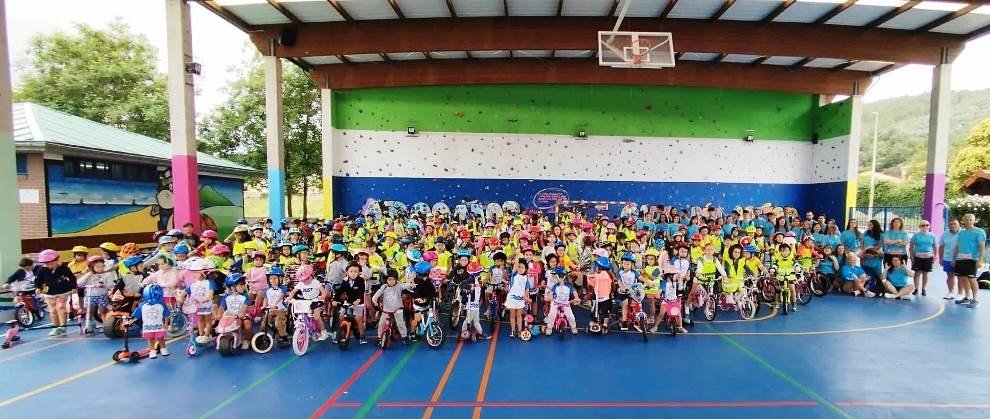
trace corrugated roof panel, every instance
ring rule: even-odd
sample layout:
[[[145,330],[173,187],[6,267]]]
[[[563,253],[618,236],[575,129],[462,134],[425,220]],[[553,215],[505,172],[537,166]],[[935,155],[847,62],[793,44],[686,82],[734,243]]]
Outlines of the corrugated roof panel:
[[[439,51],[437,52],[429,52],[431,58],[438,59],[464,59],[469,57],[465,51]]]
[[[793,65],[805,58],[803,57],[779,56],[772,56],[763,62],[763,64],[788,66]]]
[[[510,16],[551,16],[556,14],[557,4],[557,0],[508,0],[508,10]]]
[[[485,0],[452,0],[456,14],[460,17],[480,17],[503,16],[504,12],[502,3],[497,1]]]
[[[806,67],[821,68],[833,68],[840,65],[844,64],[848,61],[844,59],[826,58],[816,58],[805,64]]]
[[[761,57],[760,55],[734,54],[729,54],[724,57],[722,61],[732,63],[751,63]]]
[[[280,3],[284,5],[290,12],[303,22],[319,22],[340,21],[345,20],[326,0],[280,0]]]
[[[589,58],[594,55],[595,51],[591,50],[556,50],[553,55],[558,58]]]
[[[861,61],[846,68],[847,70],[862,71],[870,72],[879,70],[893,63],[890,62],[875,61]]]
[[[341,6],[354,20],[369,20],[392,19],[397,19],[398,17],[386,0],[338,0]]]
[[[340,64],[341,60],[335,56],[314,56],[312,57],[303,57],[304,61],[312,65]]]
[[[925,25],[939,18],[953,12],[941,10],[937,10],[921,9],[917,7],[911,9],[892,19],[879,26],[882,28],[906,30],[913,30]]]
[[[896,9],[896,7],[868,5],[862,5],[857,3],[837,15],[828,21],[826,24],[850,26],[862,26],[878,18],[891,11]]]
[[[514,50],[513,53],[515,57],[520,58],[547,58],[551,57],[552,51],[550,50]]]
[[[783,2],[775,0],[738,0],[722,15],[721,20],[754,21],[758,21],[763,19]]]
[[[668,16],[669,18],[692,19],[709,19],[723,4],[724,0],[692,0],[690,1],[682,1],[677,3]]]
[[[476,51],[471,51],[471,56],[474,58],[510,58],[510,53],[506,50],[478,50]]]
[[[404,16],[408,18],[425,18],[446,17],[450,16],[445,0],[402,0],[397,3]]]
[[[383,61],[383,59],[380,55],[376,54],[351,54],[343,56],[349,61],[352,62],[372,62]]]
[[[782,13],[774,19],[774,22],[810,23],[816,21],[837,6],[839,5],[835,3],[819,2],[804,2],[800,1],[793,4]]]
[[[421,52],[402,52],[400,53],[387,53],[386,56],[388,56],[390,60],[400,61],[413,60],[419,60],[426,59],[425,55]]]
[[[561,14],[565,16],[604,16],[608,15],[613,2],[610,0],[564,0]]]
[[[628,0],[632,2],[627,10],[626,17],[658,17],[666,6],[669,0]],[[614,16],[618,16],[620,13],[623,6],[621,3],[620,6],[615,10]]]
[[[718,57],[721,54],[714,53],[688,52],[686,52],[681,56],[680,60],[695,61],[711,61]]]
[[[966,34],[990,25],[990,5],[984,5],[964,15],[931,30],[935,32],[957,34]]]
[[[291,23],[291,21],[266,2],[265,3],[235,4],[231,4],[223,7],[228,11],[235,15],[249,25],[259,25],[282,24]]]

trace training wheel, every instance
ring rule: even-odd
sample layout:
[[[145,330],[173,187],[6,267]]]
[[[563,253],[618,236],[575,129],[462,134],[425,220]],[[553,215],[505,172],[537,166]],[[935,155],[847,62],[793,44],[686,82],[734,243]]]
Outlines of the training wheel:
[[[520,339],[527,342],[531,340],[532,336],[532,335],[529,329],[524,329],[520,331],[519,335]]]
[[[197,351],[196,347],[193,345],[188,345],[186,349],[186,352],[187,356],[192,357],[196,355]]]

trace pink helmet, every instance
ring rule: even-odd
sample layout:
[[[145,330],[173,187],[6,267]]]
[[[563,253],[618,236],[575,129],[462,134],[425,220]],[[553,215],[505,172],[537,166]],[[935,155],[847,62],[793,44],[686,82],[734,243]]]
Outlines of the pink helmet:
[[[207,230],[203,232],[201,237],[203,238],[207,238],[216,240],[217,238],[217,232],[213,230]]]
[[[102,256],[90,256],[87,260],[87,266],[91,266],[95,263],[101,263],[105,262],[105,258]]]
[[[314,271],[313,265],[310,265],[301,265],[296,272],[295,277],[298,281],[304,281],[312,276]]]
[[[423,255],[423,260],[424,260],[428,262],[433,261],[438,259],[438,255],[436,251],[431,250],[426,252]]]
[[[59,259],[59,255],[57,251],[50,249],[45,249],[38,254],[38,263],[49,263]]]
[[[228,246],[221,244],[215,246],[210,250],[213,255],[220,255],[226,253],[230,253],[230,249]]]

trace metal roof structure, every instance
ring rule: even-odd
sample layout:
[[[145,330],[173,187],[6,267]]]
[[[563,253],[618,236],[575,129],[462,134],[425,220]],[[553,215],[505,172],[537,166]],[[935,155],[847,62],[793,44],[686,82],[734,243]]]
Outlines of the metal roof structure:
[[[131,161],[140,161],[152,164],[169,165],[172,158],[171,145],[165,141],[134,133],[32,103],[14,103],[13,108],[13,135],[17,151],[32,150],[47,152],[72,152],[76,155],[125,158]],[[260,176],[261,172],[252,168],[200,152],[197,156],[198,163],[204,170],[212,173],[242,176]]]
[[[934,64],[951,61],[962,49],[965,42],[990,32],[990,0],[958,1],[847,0],[632,0],[621,30],[673,32],[678,67],[658,71],[603,68],[596,65],[596,31],[612,29],[622,0],[200,0],[196,1],[245,32],[262,53],[287,59],[308,71],[319,86],[337,89],[448,84],[515,83],[569,83],[667,85],[745,88],[832,94],[862,93],[872,77],[905,64]]]

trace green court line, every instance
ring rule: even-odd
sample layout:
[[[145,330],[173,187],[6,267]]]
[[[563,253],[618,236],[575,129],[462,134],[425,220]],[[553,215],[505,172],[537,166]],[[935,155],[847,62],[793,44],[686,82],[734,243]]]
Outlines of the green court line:
[[[749,357],[765,368],[772,372],[772,373],[831,410],[840,417],[848,419],[852,419],[853,417],[820,395],[798,381],[783,371],[777,368],[761,357],[748,349],[729,336],[720,334],[719,337],[728,344]],[[721,332],[710,324],[704,324],[710,329],[716,332]]]
[[[297,356],[293,356],[285,361],[229,397],[219,403],[211,409],[198,418],[205,419],[214,415],[226,407],[232,404],[243,397],[258,386],[264,383],[303,357]],[[316,343],[309,348],[314,349],[320,346]]]
[[[363,404],[360,409],[354,417],[356,419],[363,419],[379,401],[381,397],[412,357],[419,346],[421,342],[417,342],[410,348],[393,368],[368,399]]]

